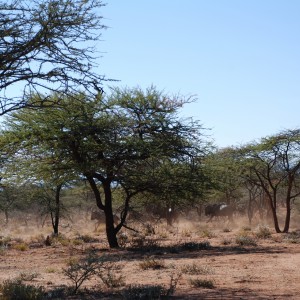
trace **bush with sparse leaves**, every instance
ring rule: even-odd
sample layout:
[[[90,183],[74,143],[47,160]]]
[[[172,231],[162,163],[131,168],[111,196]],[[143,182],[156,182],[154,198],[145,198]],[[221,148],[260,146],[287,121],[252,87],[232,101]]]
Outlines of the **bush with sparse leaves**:
[[[42,287],[36,287],[32,285],[23,284],[21,279],[14,279],[12,280],[7,280],[3,282],[0,286],[1,298],[3,300],[39,300],[44,299],[44,288]]]

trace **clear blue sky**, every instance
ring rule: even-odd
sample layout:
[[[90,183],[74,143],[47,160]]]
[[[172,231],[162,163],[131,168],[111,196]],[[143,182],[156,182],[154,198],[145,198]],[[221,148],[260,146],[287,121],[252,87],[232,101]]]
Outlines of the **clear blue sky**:
[[[103,52],[100,62],[100,72],[110,78],[119,79],[118,86],[139,87],[145,88],[153,85],[169,94],[197,95],[197,101],[184,107],[182,114],[187,117],[191,116],[200,121],[206,127],[211,128],[210,134],[218,147],[237,146],[286,130],[300,127],[300,1],[292,0],[171,0],[107,0],[107,6],[102,8],[103,22],[110,28],[103,32],[99,50]]]

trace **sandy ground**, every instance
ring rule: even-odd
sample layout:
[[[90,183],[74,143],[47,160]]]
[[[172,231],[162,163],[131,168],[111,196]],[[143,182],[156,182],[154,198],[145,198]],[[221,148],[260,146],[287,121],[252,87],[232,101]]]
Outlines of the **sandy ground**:
[[[91,248],[98,255],[106,255],[115,261],[114,265],[118,266],[117,275],[123,278],[124,286],[115,289],[105,287],[98,277],[84,283],[80,290],[101,290],[103,294],[101,299],[122,299],[120,294],[123,289],[131,285],[161,285],[168,289],[172,278],[177,281],[175,291],[171,299],[300,299],[300,234],[294,226],[292,235],[276,234],[270,228],[271,234],[268,238],[257,238],[262,229],[255,225],[250,228],[246,223],[226,224],[222,221],[208,223],[182,221],[173,228],[169,228],[163,224],[155,226],[155,234],[141,238],[129,232],[124,232],[128,239],[125,248],[118,250],[110,250],[106,242],[103,225],[95,232],[93,222],[83,218],[74,224],[63,224],[61,231],[65,238],[60,241],[56,240],[49,247],[44,244],[47,235],[51,233],[51,227],[46,225],[42,228],[34,224],[23,225],[11,222],[7,227],[2,227],[2,243],[0,255],[0,282],[20,276],[35,274],[29,284],[44,286],[48,291],[63,285],[72,286],[71,281],[64,275],[63,270],[71,259],[83,257]],[[142,239],[153,242],[154,247],[140,249],[136,247],[132,248],[134,239]],[[92,293],[70,297],[69,299],[99,299]],[[84,235],[96,240],[93,242],[73,242],[77,237]],[[142,263],[152,261],[157,265],[157,269],[142,267]],[[203,287],[196,282],[202,282],[206,280],[212,284],[212,288]],[[241,241],[252,241],[256,245],[240,245]]]

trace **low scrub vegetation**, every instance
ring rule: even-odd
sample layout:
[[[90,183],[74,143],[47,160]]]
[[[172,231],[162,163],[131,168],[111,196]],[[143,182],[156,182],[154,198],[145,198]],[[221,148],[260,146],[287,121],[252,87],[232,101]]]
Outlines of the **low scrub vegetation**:
[[[204,288],[211,289],[215,288],[214,282],[211,280],[195,278],[191,278],[190,277],[189,282],[192,287],[199,288]]]
[[[256,230],[255,232],[255,236],[260,239],[266,239],[271,237],[271,231],[269,227],[265,225],[259,225]]]
[[[211,268],[207,266],[200,266],[194,263],[193,264],[189,264],[185,265],[181,268],[182,273],[190,275],[204,275],[211,274],[213,273]]]
[[[11,280],[7,280],[5,281],[0,285],[1,299],[6,300],[40,300],[44,299],[44,293],[45,295],[44,288],[42,287],[37,287],[32,285],[24,284],[21,279],[15,279]]]
[[[139,266],[142,270],[153,269],[153,270],[165,268],[165,263],[163,261],[155,259],[151,257],[144,259],[143,261],[139,263]]]

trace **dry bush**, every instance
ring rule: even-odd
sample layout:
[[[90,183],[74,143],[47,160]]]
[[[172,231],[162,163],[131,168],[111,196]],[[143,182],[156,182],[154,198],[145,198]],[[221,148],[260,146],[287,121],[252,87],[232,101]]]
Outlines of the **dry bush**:
[[[63,274],[69,278],[73,283],[72,293],[76,293],[82,284],[86,281],[91,279],[95,275],[99,273],[101,267],[103,266],[105,259],[96,255],[92,251],[85,256],[84,258],[78,259],[71,258],[68,263],[68,267],[63,269]]]
[[[14,279],[12,280],[7,280],[5,281],[0,285],[1,299],[6,300],[39,300],[44,299],[44,288],[42,287],[36,287],[32,285],[27,285],[23,283],[21,279]]]
[[[129,242],[129,238],[127,234],[123,232],[120,232],[117,237],[118,239],[118,243],[121,248],[125,248],[128,244]]]
[[[181,277],[181,273],[177,274],[171,274],[170,279],[169,287],[167,288],[161,285],[131,285],[122,291],[122,295],[124,300],[144,300],[167,299],[174,294],[179,280]]]
[[[215,288],[214,282],[212,280],[204,279],[194,278],[190,278],[189,281],[190,285],[195,288],[204,288],[211,289]]]
[[[225,233],[233,231],[229,228],[227,227],[226,227],[225,228],[224,227],[222,231]]]
[[[104,268],[98,274],[102,281],[107,287],[112,288],[116,288],[120,287],[125,286],[125,277],[121,274],[117,274],[117,271],[120,269],[115,264],[111,263],[101,266]]]
[[[284,241],[290,243],[296,244],[300,243],[300,234],[298,232],[294,231],[295,232],[291,232],[284,235],[283,240]]]
[[[140,237],[133,238],[129,244],[130,245],[129,247],[134,250],[146,251],[147,252],[154,251],[160,248],[160,244],[158,240],[149,238],[147,238],[144,236],[138,236]]]
[[[255,238],[254,238],[251,236],[247,234],[241,233],[237,236],[236,237],[235,242],[240,246],[257,246],[257,242],[256,242]]]
[[[224,238],[223,240],[222,238],[221,244],[224,245],[228,245],[232,244],[232,239],[230,239]]]
[[[165,263],[163,261],[154,259],[154,258],[149,257],[143,260],[143,261],[139,263],[139,266],[142,270],[153,269],[153,270],[165,268]]]
[[[161,297],[164,293],[164,287],[160,285],[131,285],[122,291],[122,295],[124,300],[150,300],[161,299]]]
[[[38,278],[39,274],[35,272],[33,273],[31,273],[21,272],[19,276],[16,278],[19,279],[21,281],[31,281],[37,278]]]
[[[199,237],[206,238],[211,238],[216,237],[216,234],[211,231],[207,230],[202,230],[199,235],[201,236]]]
[[[269,227],[265,225],[259,225],[255,232],[255,236],[260,239],[266,239],[271,237],[271,232]]]
[[[29,248],[27,244],[23,242],[24,243],[20,243],[13,245],[13,249],[14,249],[21,251],[25,251],[29,249],[27,248]]]
[[[248,232],[252,230],[250,226],[243,226],[242,229],[242,231]]]
[[[213,273],[211,268],[207,266],[199,266],[194,263],[192,264],[183,265],[181,269],[182,273],[192,275],[204,275],[211,274]]]
[[[77,234],[77,235],[73,241],[74,244],[79,243],[77,244],[86,243],[94,243],[99,242],[99,240],[88,234]]]
[[[186,242],[178,246],[177,245],[179,251],[190,251],[207,250],[211,248],[211,247],[210,243],[207,241],[203,241],[205,242]]]

